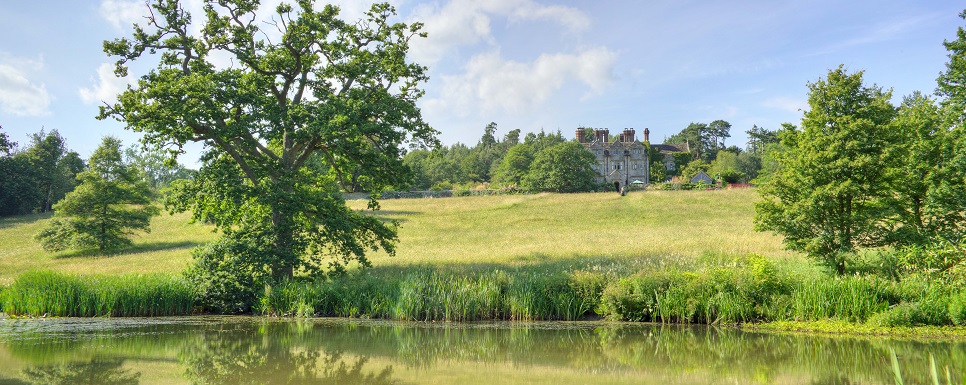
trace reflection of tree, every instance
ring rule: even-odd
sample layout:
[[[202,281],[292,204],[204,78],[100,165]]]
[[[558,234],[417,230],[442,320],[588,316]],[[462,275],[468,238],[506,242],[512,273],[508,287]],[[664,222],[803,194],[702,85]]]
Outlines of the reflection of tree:
[[[222,384],[240,385],[249,384],[370,384],[375,385],[398,383],[391,378],[392,370],[390,365],[377,371],[365,370],[369,359],[366,355],[353,360],[345,358],[341,352],[327,352],[314,347],[297,343],[298,337],[290,330],[269,328],[260,330],[256,333],[204,333],[186,344],[182,354],[182,362],[186,369],[185,377],[195,384],[215,385]]]
[[[70,363],[62,365],[55,365],[37,366],[23,370],[23,376],[28,384],[43,385],[138,385],[141,373],[129,373],[129,370],[121,369],[122,360],[94,360],[86,363]]]

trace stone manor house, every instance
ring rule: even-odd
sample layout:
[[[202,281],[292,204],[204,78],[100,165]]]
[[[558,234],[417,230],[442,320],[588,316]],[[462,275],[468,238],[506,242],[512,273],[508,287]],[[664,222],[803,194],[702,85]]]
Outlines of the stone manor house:
[[[646,145],[649,141],[649,129],[645,128],[643,132],[643,142],[637,140],[635,130],[631,128],[626,128],[615,141],[611,141],[609,129],[593,129],[591,138],[589,130],[581,129],[576,130],[576,140],[596,156],[597,164],[594,168],[597,173],[597,183],[612,183],[618,192],[630,184],[644,185],[649,184],[651,160]],[[663,155],[661,162],[667,170],[672,170],[676,167],[672,154],[678,152],[688,152],[688,145],[666,144],[659,144],[651,146],[659,153]]]

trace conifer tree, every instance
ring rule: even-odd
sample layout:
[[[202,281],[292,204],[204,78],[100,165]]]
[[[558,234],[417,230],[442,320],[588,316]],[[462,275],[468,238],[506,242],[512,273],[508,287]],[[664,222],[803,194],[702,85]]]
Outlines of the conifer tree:
[[[131,245],[130,237],[140,231],[149,232],[150,217],[158,214],[158,208],[152,205],[149,187],[141,171],[123,161],[120,140],[106,136],[89,160],[88,169],[78,175],[79,186],[54,206],[55,215],[47,226],[36,236],[45,250],[56,251],[72,248],[96,248],[101,252]]]

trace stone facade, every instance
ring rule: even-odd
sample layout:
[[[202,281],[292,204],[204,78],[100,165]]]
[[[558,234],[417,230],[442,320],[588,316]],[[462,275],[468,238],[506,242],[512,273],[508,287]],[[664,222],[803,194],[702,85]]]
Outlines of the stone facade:
[[[588,137],[588,132],[580,128],[576,132],[577,141],[596,156],[597,162],[595,169],[598,183],[605,183],[614,184],[615,188],[619,191],[629,184],[637,182],[645,184],[649,183],[650,168],[650,161],[647,146],[635,138],[635,129],[625,129],[617,141],[611,142],[608,129],[599,129],[593,130],[593,137]],[[644,135],[644,142],[648,140],[649,131],[645,128]]]

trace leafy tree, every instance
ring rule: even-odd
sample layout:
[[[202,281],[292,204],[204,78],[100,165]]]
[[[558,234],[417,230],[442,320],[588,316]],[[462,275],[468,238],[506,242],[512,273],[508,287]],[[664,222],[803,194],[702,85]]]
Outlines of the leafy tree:
[[[707,173],[711,165],[706,161],[700,158],[692,161],[686,164],[681,170],[680,176],[681,175],[685,182],[688,182],[695,176],[700,172],[703,171]]]
[[[706,171],[713,178],[720,178],[729,183],[738,183],[744,181],[747,175],[737,170],[741,169],[740,156],[725,150],[719,150],[715,160],[713,160]]]
[[[936,93],[942,98],[940,102],[942,119],[941,128],[946,129],[942,134],[943,138],[942,143],[941,162],[937,164],[937,177],[929,192],[929,196],[935,211],[949,215],[939,221],[934,228],[936,235],[955,245],[961,245],[966,239],[966,221],[962,217],[966,209],[966,29],[960,26],[957,30],[957,39],[944,42],[949,58],[945,71],[938,77]],[[966,20],[966,10],[958,15]],[[966,254],[961,248],[959,254]]]
[[[312,0],[301,0],[294,6],[280,4],[269,22],[255,14],[258,4],[255,0],[205,1],[203,20],[200,36],[190,34],[192,17],[174,0],[155,0],[145,26],[135,26],[134,37],[105,42],[105,52],[118,57],[116,73],[126,75],[128,63],[159,52],[158,65],[118,97],[118,103],[103,107],[99,118],[115,117],[137,132],[143,132],[146,143],[163,146],[201,140],[208,145],[198,179],[180,184],[174,211],[191,211],[195,218],[209,220],[225,233],[226,238],[196,254],[195,280],[202,284],[242,274],[254,279],[249,287],[253,291],[260,283],[292,277],[299,268],[317,272],[327,258],[335,269],[352,260],[367,266],[366,252],[380,248],[393,255],[396,236],[394,225],[348,208],[329,174],[343,187],[354,171],[366,176],[373,191],[401,183],[408,175],[401,161],[404,142],[418,146],[436,144],[435,131],[424,122],[415,101],[424,93],[418,86],[427,79],[425,67],[406,61],[410,39],[421,34],[421,24],[390,23],[396,12],[389,4],[374,4],[363,21],[348,23],[338,19],[338,7],[327,5],[317,10]],[[226,68],[214,64],[214,57],[231,57],[233,65]],[[328,174],[309,164],[313,157],[328,167]]]
[[[521,185],[523,179],[528,173],[533,160],[533,155],[529,146],[521,143],[511,147],[500,163],[494,175],[494,182],[504,186]]]
[[[84,169],[84,163],[76,152],[68,151],[62,137],[55,130],[48,133],[42,131],[31,136],[30,146],[19,152],[15,143],[10,141],[4,133],[0,144],[0,215],[22,214],[49,211],[52,204],[58,201],[76,185],[76,174]]]
[[[158,189],[166,187],[173,181],[177,179],[184,179],[192,177],[192,171],[187,169],[169,157],[170,154],[161,149],[142,146],[132,146],[124,149],[124,155],[126,162],[143,172],[149,185],[153,189]]]
[[[719,150],[725,148],[725,140],[730,137],[730,130],[732,126],[729,122],[722,120],[714,120],[708,126],[708,136],[710,137],[711,147],[708,151],[713,151],[716,155]]]
[[[592,167],[596,164],[596,157],[584,148],[582,144],[575,142],[563,142],[547,148],[536,154],[527,175],[521,180],[522,188],[532,191],[545,191],[566,193],[592,191],[596,188],[596,174]]]
[[[83,163],[77,153],[68,151],[65,142],[56,129],[48,133],[42,130],[38,133],[31,135],[31,145],[23,154],[29,161],[34,174],[34,178],[36,182],[40,200],[38,209],[41,213],[50,211],[54,203],[63,198],[65,194],[73,189],[75,185],[76,174],[84,168]]]
[[[862,71],[850,74],[841,66],[829,72],[826,78],[809,84],[809,108],[802,121],[803,133],[783,138],[783,145],[790,149],[779,156],[780,169],[761,186],[762,200],[756,204],[756,229],[772,231],[783,236],[787,248],[804,252],[841,274],[845,272],[847,255],[862,246],[880,245],[883,238],[883,213],[888,211],[885,198],[890,192],[887,152],[894,143],[889,127],[896,109],[888,102],[892,94],[876,86],[868,87],[862,84]]]
[[[756,125],[752,125],[754,126],[746,132],[748,137],[747,148],[748,151],[756,154],[760,154],[766,145],[779,142],[777,132],[767,130]]]
[[[120,140],[106,136],[90,158],[88,169],[78,175],[80,185],[54,206],[55,214],[47,226],[36,237],[47,251],[57,251],[69,248],[84,248],[95,247],[102,252],[131,244],[129,237],[140,231],[149,231],[150,218],[159,212],[151,203],[150,191],[140,171],[122,160]]]
[[[946,169],[942,167],[948,155],[945,130],[941,129],[942,123],[938,108],[931,99],[919,93],[904,98],[893,124],[893,130],[898,136],[901,145],[892,147],[890,155],[895,178],[893,202],[889,205],[897,210],[896,227],[892,232],[892,244],[924,244],[939,235],[943,228],[954,227],[964,220],[962,210],[949,210],[934,199],[935,195],[929,194],[948,178],[955,178],[955,175],[946,175]]]

